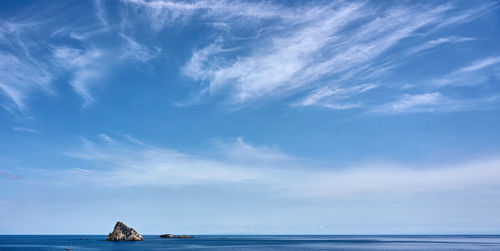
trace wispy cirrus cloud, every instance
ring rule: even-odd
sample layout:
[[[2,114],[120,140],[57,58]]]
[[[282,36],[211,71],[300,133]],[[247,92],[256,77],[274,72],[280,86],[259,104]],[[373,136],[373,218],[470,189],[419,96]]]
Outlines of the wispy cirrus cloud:
[[[23,133],[38,133],[39,131],[37,129],[25,127],[15,126],[12,129],[15,131]]]
[[[84,106],[92,104],[95,100],[91,92],[94,86],[98,85],[108,73],[112,67],[125,63],[146,63],[157,56],[161,53],[161,49],[151,49],[139,43],[131,37],[121,33],[119,36],[121,40],[117,48],[109,48],[96,45],[90,41],[82,40],[81,42],[87,45],[83,48],[78,48],[62,46],[53,46],[53,55],[58,65],[58,67],[64,69],[71,74],[70,84],[78,95],[84,99]]]
[[[474,38],[464,37],[451,36],[449,37],[445,37],[433,40],[431,40],[422,44],[410,49],[408,52],[410,54],[414,54],[422,51],[431,49],[437,47],[441,45],[450,44],[462,43],[463,42],[472,41],[476,40]]]
[[[78,95],[79,95],[85,100],[84,106],[94,102],[94,99],[90,92],[90,86],[100,79],[102,77],[103,69],[103,65],[97,62],[103,61],[103,52],[92,48],[85,50],[68,47],[54,47],[54,57],[60,63],[60,67],[64,68],[72,73],[70,84]]]
[[[125,45],[121,49],[120,59],[125,60],[129,59],[145,63],[154,58],[161,52],[161,48],[156,48],[153,50],[139,43],[131,37],[124,34],[119,35],[126,41]]]
[[[316,162],[291,156],[274,147],[254,146],[240,139],[225,141],[217,141],[214,147],[215,151],[209,154],[184,153],[173,149],[162,148],[142,143],[138,144],[125,138],[112,138],[108,136],[100,143],[84,139],[83,144],[66,153],[67,156],[85,161],[87,168],[70,168],[41,172],[53,184],[103,186],[112,188],[131,187],[178,187],[193,186],[230,185],[234,188],[240,185],[250,185],[273,196],[300,197],[383,196],[388,193],[403,195],[414,193],[447,191],[451,192],[474,188],[500,187],[499,179],[500,175],[500,161],[496,158],[477,159],[459,164],[452,163],[443,165],[420,168],[395,163],[375,161],[341,166],[313,166]]]
[[[417,94],[413,95],[407,94],[403,95],[399,100],[383,105],[377,109],[374,109],[378,112],[395,113],[417,112],[430,111],[434,111],[437,105],[443,102],[444,98],[440,93],[436,92],[435,93],[431,93]]]
[[[368,112],[373,113],[393,115],[400,114],[430,112],[441,113],[461,111],[466,111],[488,109],[494,108],[500,102],[500,95],[492,95],[478,98],[460,99],[449,97],[444,95],[439,92],[431,92],[433,93],[411,94],[405,94],[398,98],[397,100],[374,106],[369,109]]]
[[[444,4],[436,6],[411,6],[399,5],[383,10],[366,3],[338,3],[329,5],[302,5],[293,9],[277,5],[269,10],[275,11],[275,15],[266,15],[266,17],[275,17],[275,21],[265,28],[271,32],[260,32],[254,37],[250,36],[251,47],[233,49],[231,35],[217,38],[213,43],[194,51],[190,59],[183,69],[183,73],[199,81],[209,84],[208,91],[204,89],[199,92],[211,95],[227,95],[229,102],[236,104],[244,104],[268,97],[285,97],[291,94],[310,91],[302,101],[294,102],[294,106],[311,106],[316,105],[338,109],[347,109],[363,106],[364,101],[355,95],[343,103],[327,103],[325,98],[337,89],[360,89],[368,82],[377,82],[383,77],[390,75],[390,70],[406,60],[405,55],[412,54],[441,45],[458,43],[474,40],[467,37],[451,36],[428,41],[416,47],[400,48],[401,44],[406,40],[430,35],[441,29],[470,21],[486,11],[484,6],[457,13],[452,4]],[[206,6],[194,4],[190,10],[190,15]],[[224,22],[229,27],[242,27],[240,22]],[[389,51],[396,53],[389,57],[385,53]],[[169,6],[165,5],[160,8],[165,11]],[[205,16],[209,21],[211,16]]]
[[[104,2],[101,0],[94,0],[94,4],[96,9],[96,16],[101,23],[104,27],[108,27],[109,24],[108,23],[106,16]]]
[[[266,46],[256,49],[247,56],[242,57],[233,62],[226,60],[221,52],[221,38],[218,45],[210,45],[194,53],[184,72],[191,75],[196,79],[204,78],[210,82],[210,93],[214,94],[226,88],[231,89],[231,100],[237,103],[263,96],[275,95],[293,90],[303,85],[303,76],[297,73],[307,70],[307,65],[313,63],[313,57],[320,55],[322,49],[332,42],[333,34],[344,26],[364,16],[359,10],[363,4],[353,4],[339,7],[333,11],[331,6],[320,8],[314,8],[307,11],[301,10],[306,16],[301,23],[298,19],[293,22],[288,20],[284,21],[289,25],[293,25],[293,29],[277,33],[280,35],[269,35],[263,39]],[[312,15],[316,15],[320,18],[313,19]],[[197,65],[197,69],[193,70],[193,65]]]
[[[74,80],[69,83],[80,96],[81,94],[88,103],[92,99],[88,90],[85,86],[86,81],[96,74],[88,68],[99,57],[100,53],[96,51],[87,51],[64,46],[53,46],[50,42],[51,37],[46,34],[38,34],[38,30],[46,30],[47,28],[43,22],[32,20],[25,20],[18,23],[13,23],[5,22],[7,29],[3,29],[2,33],[7,34],[9,39],[0,43],[0,45],[6,45],[5,50],[0,50],[0,71],[2,71],[0,82],[0,87],[16,106],[18,110],[23,111],[27,109],[26,100],[37,91],[44,91],[47,93],[55,93],[54,87],[50,83],[59,77],[61,69],[74,72]],[[31,33],[37,34],[34,37]],[[33,54],[37,54],[36,58]]]
[[[320,106],[336,110],[359,108],[369,110],[404,94],[399,89],[388,87],[388,83],[398,70],[420,52],[448,45],[478,42],[469,36],[451,34],[436,39],[438,32],[479,18],[497,7],[495,3],[485,2],[466,9],[457,7],[457,3],[399,3],[386,6],[369,2],[324,2],[289,4],[270,1],[220,1],[204,0],[184,2],[161,0],[125,0],[113,3],[96,0],[89,5],[94,13],[83,21],[56,17],[48,11],[28,20],[7,20],[0,25],[0,43],[17,49],[18,54],[1,50],[0,67],[14,74],[0,76],[0,91],[19,110],[26,109],[30,95],[38,91],[57,92],[50,84],[62,76],[70,76],[68,82],[77,94],[83,98],[85,106],[94,102],[93,89],[101,84],[109,69],[116,65],[148,63],[170,49],[151,44],[169,29],[176,30],[176,34],[193,31],[193,27],[203,27],[204,35],[192,44],[196,47],[186,48],[193,53],[175,70],[200,84],[193,99],[220,97],[233,107],[250,105],[254,102],[286,99],[294,107]],[[468,82],[474,78],[485,79],[475,73],[495,65],[495,56],[470,68],[460,69],[453,73],[433,73],[436,86],[453,86],[452,82]],[[37,36],[31,36],[26,27],[37,27]],[[425,90],[421,92],[445,92],[442,90]],[[377,91],[377,100],[370,94]],[[187,101],[175,104],[199,103]],[[417,84],[404,81],[406,86]],[[147,26],[152,29],[143,34]],[[120,9],[116,13],[107,10]]]
[[[428,32],[434,32],[445,27],[463,24],[471,21],[491,11],[497,10],[500,7],[497,2],[493,1],[489,2],[485,2],[482,4],[472,7],[470,7],[467,11],[454,13],[438,24]]]
[[[500,63],[500,57],[498,56],[494,57],[491,57],[485,58],[478,60],[475,61],[470,65],[457,70],[454,74],[464,73],[468,72],[477,71],[490,66],[495,65]]]
[[[54,14],[52,9],[41,9],[37,15],[22,15],[0,20],[0,94],[10,100],[1,106],[10,111],[24,111],[28,109],[27,101],[38,92],[42,91],[49,94],[57,93],[56,88],[51,84],[64,76],[69,76],[68,83],[78,95],[82,97],[85,107],[95,101],[92,90],[95,86],[102,84],[102,79],[113,66],[130,63],[146,63],[160,53],[161,49],[151,49],[147,46],[139,43],[121,27],[114,24],[109,23],[104,2],[97,0],[94,3],[96,13],[95,19],[90,22],[82,22],[78,19],[67,20],[67,16]],[[107,45],[105,41],[114,41],[118,41],[112,46]]]
[[[344,100],[376,88],[378,86],[374,84],[362,84],[354,86],[345,88],[340,88],[326,87],[317,89],[311,94],[297,104],[297,105],[301,106],[320,105],[333,109],[348,109],[360,106],[362,105],[360,103],[350,104],[339,104],[338,101]]]
[[[253,20],[270,19],[280,18],[285,19],[292,18],[295,13],[286,10],[277,5],[267,2],[229,1],[224,1],[202,0],[189,2],[185,2],[162,0],[144,1],[146,0],[123,0],[125,4],[132,8],[131,11],[135,11],[139,13],[146,13],[146,17],[154,30],[160,30],[163,28],[178,24],[187,22],[197,15],[208,18],[214,18],[220,23],[223,21],[234,21],[238,18],[249,18]]]
[[[36,91],[43,91],[47,93],[51,93],[50,84],[52,77],[48,69],[48,66],[44,63],[34,59],[30,51],[24,40],[25,33],[37,26],[30,21],[22,22],[11,22],[0,19],[0,44],[3,48],[0,52],[0,93],[9,99],[19,111],[25,111],[27,107],[26,101],[29,99],[29,95]]]
[[[19,110],[23,111],[27,107],[26,102],[29,98],[29,94],[35,91],[46,91],[50,92],[50,88],[49,86],[52,76],[44,69],[37,65],[31,64],[11,54],[5,54],[0,52],[0,89],[6,97],[7,96]]]
[[[478,59],[472,62],[468,65],[460,68],[448,74],[441,78],[435,79],[431,82],[439,87],[454,85],[474,86],[482,83],[487,80],[490,73],[485,72],[495,66],[500,65],[500,56],[492,56],[489,57]]]

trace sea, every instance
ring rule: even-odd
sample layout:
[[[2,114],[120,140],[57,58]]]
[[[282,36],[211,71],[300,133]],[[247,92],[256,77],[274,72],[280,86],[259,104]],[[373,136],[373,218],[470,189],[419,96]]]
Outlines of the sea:
[[[496,250],[500,250],[500,235],[362,235],[239,235],[200,235],[193,239],[163,239],[156,235],[144,235],[144,241],[134,242],[113,242],[105,241],[106,235],[0,235],[0,250],[65,250],[69,248],[73,250],[196,250]]]

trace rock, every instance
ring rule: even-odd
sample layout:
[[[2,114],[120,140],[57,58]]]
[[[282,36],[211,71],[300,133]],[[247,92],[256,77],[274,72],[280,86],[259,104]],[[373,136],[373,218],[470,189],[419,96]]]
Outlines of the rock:
[[[164,234],[159,236],[161,237],[159,238],[174,238],[174,235],[172,234]]]
[[[193,236],[183,235],[178,235],[168,234],[167,234],[160,235],[160,238],[194,238]]]
[[[123,223],[119,221],[115,224],[115,226],[113,232],[111,232],[108,236],[106,240],[109,241],[143,241],[143,237],[134,230],[134,229],[127,226]]]

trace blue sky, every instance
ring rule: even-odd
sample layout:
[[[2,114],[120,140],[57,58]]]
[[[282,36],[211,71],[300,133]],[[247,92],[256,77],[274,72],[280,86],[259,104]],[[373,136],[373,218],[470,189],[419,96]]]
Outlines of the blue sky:
[[[57,233],[106,234],[119,219],[145,234],[171,233],[188,234],[308,234],[471,233],[498,233],[500,229],[500,7],[496,1],[180,1],[153,0],[89,1],[22,1],[1,1],[0,7],[0,234]]]

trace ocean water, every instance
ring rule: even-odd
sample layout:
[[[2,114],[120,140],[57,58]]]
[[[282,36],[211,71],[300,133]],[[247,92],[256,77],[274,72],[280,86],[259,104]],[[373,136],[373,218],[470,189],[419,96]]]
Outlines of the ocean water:
[[[0,235],[0,250],[63,250],[71,246],[73,250],[198,250],[500,250],[500,235],[420,235],[416,236],[400,235],[343,236],[339,235],[200,235],[193,239],[162,239],[157,235],[144,235],[144,241],[138,242],[111,242],[105,241],[106,235]]]

